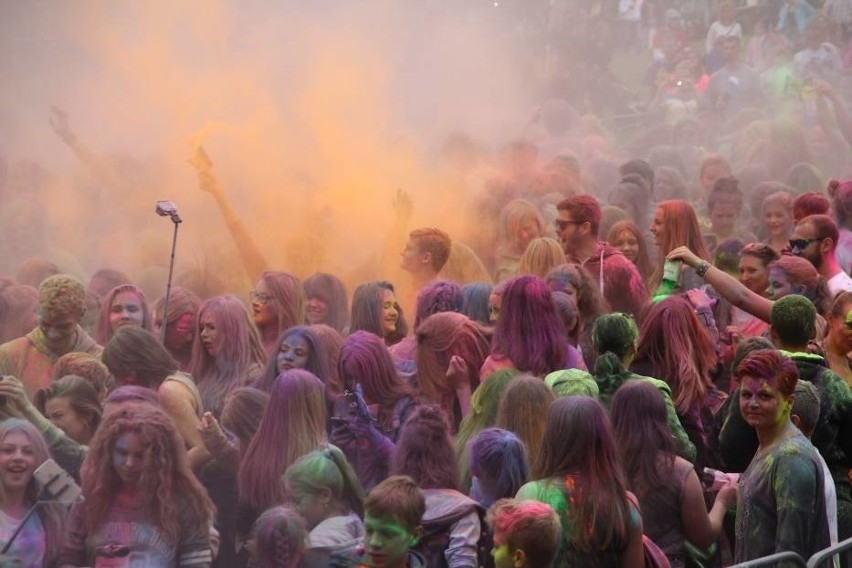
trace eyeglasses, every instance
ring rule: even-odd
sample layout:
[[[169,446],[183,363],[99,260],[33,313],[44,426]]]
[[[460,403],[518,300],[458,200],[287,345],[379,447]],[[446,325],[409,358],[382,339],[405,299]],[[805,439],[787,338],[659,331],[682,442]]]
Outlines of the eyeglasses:
[[[556,219],[554,222],[555,227],[560,231],[565,230],[568,226],[573,225],[581,225],[584,223],[571,220]]]
[[[269,294],[257,292],[256,290],[250,290],[249,295],[251,302],[263,305],[267,303],[271,298]]]
[[[810,238],[790,239],[789,243],[791,250],[803,250],[809,246],[812,242],[824,240],[825,237],[821,238]]]

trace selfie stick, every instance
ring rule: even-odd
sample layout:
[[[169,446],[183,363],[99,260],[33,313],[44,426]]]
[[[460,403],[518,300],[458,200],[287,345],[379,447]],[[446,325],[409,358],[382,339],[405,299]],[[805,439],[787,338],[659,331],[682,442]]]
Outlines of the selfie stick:
[[[5,555],[9,550],[14,541],[21,532],[31,516],[33,515],[38,507],[43,504],[58,501],[61,495],[71,487],[68,485],[63,486],[54,496],[48,488],[50,485],[62,476],[56,474],[45,486],[36,502],[29,510],[19,525],[11,536],[9,540],[0,551],[0,555]]]
[[[163,201],[158,201],[155,207],[155,212],[160,216],[169,216],[174,226],[173,238],[171,250],[169,270],[166,291],[163,304],[163,315],[160,336],[161,343],[165,343],[166,325],[169,300],[171,291],[177,238],[179,225],[182,221],[175,207],[171,202]]]

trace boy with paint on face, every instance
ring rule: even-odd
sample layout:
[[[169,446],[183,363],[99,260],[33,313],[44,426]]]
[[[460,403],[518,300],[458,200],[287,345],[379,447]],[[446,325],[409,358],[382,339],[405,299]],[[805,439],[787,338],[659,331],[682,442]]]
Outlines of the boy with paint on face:
[[[492,552],[495,568],[546,568],[552,565],[558,551],[562,533],[560,519],[550,505],[536,501],[519,501],[512,499],[503,499],[498,501],[489,509],[487,521],[493,533],[494,546]]]
[[[811,443],[791,421],[791,411],[799,375],[796,364],[778,351],[766,349],[750,353],[737,367],[736,376],[740,386],[739,407],[744,419],[756,432],[759,442],[758,450],[745,472],[740,476],[736,523],[735,563],[739,563],[789,550],[807,558],[830,545],[823,469],[819,456]]]
[[[353,548],[342,551],[333,555],[328,563],[331,568],[425,568],[426,562],[422,556],[408,549],[416,545],[422,533],[421,521],[426,508],[424,496],[415,482],[408,476],[392,476],[379,483],[368,495],[364,504],[365,515],[364,520],[365,535],[362,543]]]

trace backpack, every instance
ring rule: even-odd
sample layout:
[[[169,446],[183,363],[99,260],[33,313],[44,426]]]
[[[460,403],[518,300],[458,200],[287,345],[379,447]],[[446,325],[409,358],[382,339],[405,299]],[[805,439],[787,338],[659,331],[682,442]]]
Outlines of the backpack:
[[[444,553],[449,547],[452,526],[457,522],[474,511],[478,514],[481,530],[479,539],[477,543],[477,560],[479,568],[495,568],[491,554],[493,546],[493,536],[485,520],[485,509],[477,503],[458,512],[424,522],[422,526],[422,535],[418,542],[412,549],[424,557],[426,561],[426,568],[448,568]]]

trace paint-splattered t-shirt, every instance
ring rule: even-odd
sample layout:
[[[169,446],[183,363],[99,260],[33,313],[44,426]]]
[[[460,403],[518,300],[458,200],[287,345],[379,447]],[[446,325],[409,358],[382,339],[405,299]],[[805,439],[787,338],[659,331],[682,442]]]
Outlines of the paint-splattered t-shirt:
[[[137,506],[116,499],[105,522],[89,534],[86,529],[83,504],[78,502],[72,509],[67,522],[66,537],[58,565],[70,564],[76,566],[96,566],[96,551],[111,546],[127,546],[130,550],[128,566],[139,566],[165,568],[189,567],[193,566],[208,567],[212,560],[208,531],[191,530],[198,523],[185,508],[181,509],[181,525],[185,529],[178,544],[170,542],[156,524]]]
[[[797,430],[790,437],[757,454],[739,480],[736,526],[736,542],[735,561],[739,563],[784,551],[796,552],[805,559],[830,545],[829,532],[825,503],[824,476],[820,459],[814,447],[806,437]]]
[[[22,531],[18,535],[7,553],[8,556],[22,561],[24,567],[38,567],[42,566],[46,548],[45,530],[38,515],[33,514],[28,520]],[[23,519],[15,519],[0,510],[0,542],[7,543],[20,524]]]

